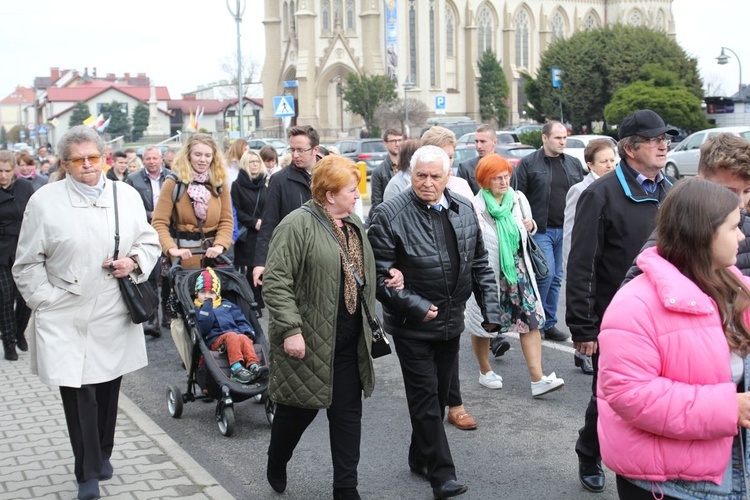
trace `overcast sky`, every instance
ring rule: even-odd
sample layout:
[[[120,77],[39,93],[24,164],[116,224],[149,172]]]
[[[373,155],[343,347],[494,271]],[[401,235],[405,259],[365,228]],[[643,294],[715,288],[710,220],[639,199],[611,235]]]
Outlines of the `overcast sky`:
[[[80,70],[96,67],[99,77],[108,73],[146,73],[156,85],[167,86],[173,99],[203,84],[231,78],[222,68],[225,62],[236,58],[236,25],[223,0],[130,0],[123,2],[100,0],[25,0],[2,2],[0,37],[0,99],[10,94],[18,84],[31,86],[35,76],[48,76],[50,66]],[[750,45],[746,44],[750,4],[747,0],[713,0],[709,3],[690,0],[674,0],[672,6],[676,24],[677,40],[688,54],[698,58],[702,77],[716,95],[730,95],[738,90],[739,67],[733,55],[728,64],[721,66],[715,60],[723,45],[737,52],[744,67],[743,82],[750,82]],[[263,0],[247,0],[247,7],[241,24],[242,54],[262,64],[264,57]],[[234,10],[238,0],[228,0]]]

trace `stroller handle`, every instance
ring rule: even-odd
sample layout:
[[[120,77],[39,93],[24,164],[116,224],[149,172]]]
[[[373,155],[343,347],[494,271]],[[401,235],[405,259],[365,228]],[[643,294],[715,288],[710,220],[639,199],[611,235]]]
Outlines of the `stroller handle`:
[[[175,257],[169,270],[169,279],[173,282],[174,278],[174,274],[178,271],[183,269],[181,262],[182,259],[179,257]],[[221,254],[214,259],[221,263],[229,266],[233,266],[232,260],[228,258],[225,254]],[[204,255],[207,250],[198,248],[199,249],[191,250],[191,255]]]

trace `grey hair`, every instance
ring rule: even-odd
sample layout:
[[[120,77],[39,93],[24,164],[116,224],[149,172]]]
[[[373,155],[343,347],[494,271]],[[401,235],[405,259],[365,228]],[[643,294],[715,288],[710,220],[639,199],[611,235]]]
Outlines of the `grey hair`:
[[[84,125],[79,125],[71,128],[65,133],[58,143],[57,150],[62,160],[69,161],[70,150],[73,145],[85,143],[94,143],[99,153],[103,156],[105,151],[106,146],[100,135],[93,129]]]
[[[450,169],[450,160],[446,152],[442,148],[431,145],[427,145],[421,147],[415,151],[410,161],[410,169],[413,171],[418,163],[428,164],[440,161],[443,165],[443,169],[444,173],[448,173]]]
[[[621,139],[618,143],[618,153],[621,159],[627,159],[626,151],[625,146],[630,146],[630,150],[636,151],[640,149],[643,139],[636,135],[631,135]]]
[[[147,152],[151,150],[157,150],[157,151],[159,154],[159,156],[163,156],[161,154],[161,150],[158,146],[154,145],[149,145],[144,148],[143,154],[145,157],[146,152]]]

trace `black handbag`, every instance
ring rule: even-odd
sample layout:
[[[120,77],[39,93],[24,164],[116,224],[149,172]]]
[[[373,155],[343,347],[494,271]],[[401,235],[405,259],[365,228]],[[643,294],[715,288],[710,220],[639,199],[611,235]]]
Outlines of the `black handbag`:
[[[548,278],[550,271],[548,263],[541,249],[530,234],[527,237],[527,249],[531,258],[532,267],[536,278],[543,279]],[[525,217],[523,210],[523,205],[521,204],[521,208],[522,216]]]
[[[356,282],[365,315],[372,332],[371,354],[372,358],[378,358],[392,353],[390,343],[377,315],[372,315],[363,294],[364,287],[364,283],[349,259],[346,251],[342,246],[340,242],[326,222],[308,206],[301,207],[313,216],[329,233],[342,250],[348,266],[353,275]]]
[[[124,300],[129,311],[132,321],[137,324],[143,323],[151,317],[158,307],[159,303],[159,299],[149,282],[137,283],[129,276],[118,278],[118,284]],[[113,182],[113,190],[115,221],[115,246],[113,260],[117,260],[119,253],[119,223],[117,197],[117,182]]]

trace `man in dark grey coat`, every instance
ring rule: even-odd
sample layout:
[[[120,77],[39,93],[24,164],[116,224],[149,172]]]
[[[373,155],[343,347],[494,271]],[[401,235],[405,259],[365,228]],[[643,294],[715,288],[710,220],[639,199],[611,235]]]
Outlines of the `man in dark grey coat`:
[[[448,498],[467,492],[467,487],[458,482],[443,423],[450,381],[456,366],[460,336],[464,329],[464,315],[465,303],[473,292],[483,314],[485,330],[496,331],[500,322],[498,294],[476,215],[470,201],[445,190],[449,175],[450,162],[446,152],[435,146],[424,146],[417,150],[411,160],[411,188],[380,205],[373,215],[368,235],[375,255],[377,278],[377,296],[383,305],[385,328],[392,335],[401,366],[412,425],[412,435],[408,458],[409,469],[429,480],[436,498]],[[391,277],[389,271],[392,267],[401,270],[404,276],[405,289],[387,288],[385,281]]]
[[[388,152],[388,156],[373,170],[370,181],[371,183],[371,213],[383,200],[383,194],[388,183],[395,173],[397,166],[400,152],[400,148],[403,138],[400,132],[394,129],[388,128],[383,135],[383,141]],[[369,216],[367,220],[369,226]]]

